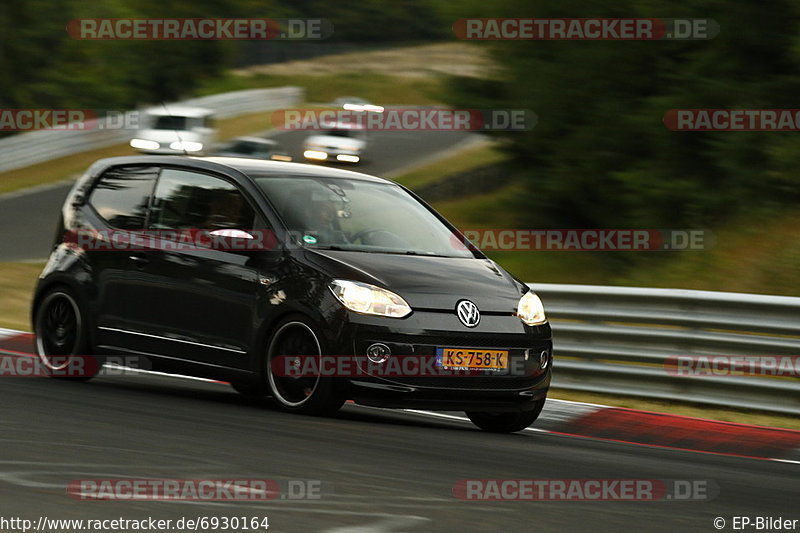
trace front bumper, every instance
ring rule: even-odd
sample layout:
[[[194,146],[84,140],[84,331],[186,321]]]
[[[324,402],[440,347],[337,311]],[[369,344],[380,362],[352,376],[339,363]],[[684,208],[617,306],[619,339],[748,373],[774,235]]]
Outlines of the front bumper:
[[[510,412],[533,410],[535,405],[546,396],[550,381],[550,376],[548,372],[547,379],[528,389],[516,391],[493,391],[462,389],[462,390],[419,388],[407,386],[403,387],[374,381],[350,380],[351,398],[358,404],[376,407],[436,410]]]
[[[469,329],[460,324],[454,313],[415,311],[408,319],[390,319],[349,314],[347,327],[339,335],[340,339],[352,339],[352,346],[339,345],[339,353],[355,354],[362,362],[369,346],[380,343],[390,348],[393,356],[413,356],[417,360],[430,362],[429,368],[436,365],[437,349],[446,348],[508,350],[508,367],[505,371],[495,370],[476,370],[465,376],[446,372],[422,375],[385,374],[370,372],[346,379],[349,396],[357,403],[378,407],[486,411],[516,411],[529,410],[546,395],[550,385],[552,362],[552,342],[549,324],[530,328],[511,315],[485,315],[477,328]]]

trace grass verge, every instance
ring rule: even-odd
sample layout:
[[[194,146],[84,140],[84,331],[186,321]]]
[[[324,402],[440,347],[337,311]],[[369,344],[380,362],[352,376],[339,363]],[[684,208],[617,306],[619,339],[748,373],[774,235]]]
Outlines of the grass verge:
[[[29,318],[30,307],[34,288],[38,278],[44,266],[44,262],[36,263],[6,263],[0,263],[0,308],[0,327],[24,331],[31,331],[31,326]]]
[[[482,166],[492,164],[503,160],[505,156],[495,144],[468,148],[410,171],[394,179],[412,190],[441,180],[449,176]]]
[[[381,105],[431,105],[440,103],[443,92],[443,80],[436,78],[423,78],[413,79],[390,75],[357,72],[332,74],[322,76],[314,75],[289,75],[255,74],[248,76],[229,74],[209,82],[198,90],[200,95],[213,94],[239,90],[291,86],[305,87],[306,92],[306,102],[327,103],[344,96],[356,96]]]

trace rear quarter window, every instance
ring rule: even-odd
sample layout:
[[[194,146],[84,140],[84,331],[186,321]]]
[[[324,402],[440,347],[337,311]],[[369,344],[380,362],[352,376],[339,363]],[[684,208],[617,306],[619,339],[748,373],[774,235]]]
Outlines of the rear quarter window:
[[[93,189],[88,202],[104,220],[112,227],[125,230],[144,230],[149,203],[158,174],[158,169],[154,167],[116,167],[105,172]]]

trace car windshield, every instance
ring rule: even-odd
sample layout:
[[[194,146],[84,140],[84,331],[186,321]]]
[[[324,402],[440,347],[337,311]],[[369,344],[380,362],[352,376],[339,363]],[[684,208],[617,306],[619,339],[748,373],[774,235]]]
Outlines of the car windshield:
[[[305,246],[313,248],[338,249],[342,250],[451,257],[477,257],[474,253],[461,244],[456,235],[429,210],[400,187],[394,184],[352,179],[309,177],[270,177],[255,177],[258,184],[265,192],[287,226]]]
[[[153,129],[166,130],[187,130],[187,117],[177,116],[169,116],[164,115],[155,117]]]
[[[349,137],[354,136],[355,132],[349,130],[343,129],[331,129],[324,132],[325,135],[337,137]]]

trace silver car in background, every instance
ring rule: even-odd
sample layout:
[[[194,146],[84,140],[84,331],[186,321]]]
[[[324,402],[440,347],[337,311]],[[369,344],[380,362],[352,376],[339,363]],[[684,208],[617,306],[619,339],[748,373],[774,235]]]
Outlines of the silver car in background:
[[[354,123],[336,122],[327,125],[323,130],[310,136],[305,140],[303,155],[305,159],[313,161],[326,161],[342,163],[357,163],[363,160],[364,154],[367,144],[366,132],[363,126]]]
[[[141,153],[158,154],[202,155],[208,152],[216,140],[217,131],[214,125],[214,116],[213,111],[204,108],[183,106],[162,106],[144,110],[140,128],[130,142],[130,146]]]

